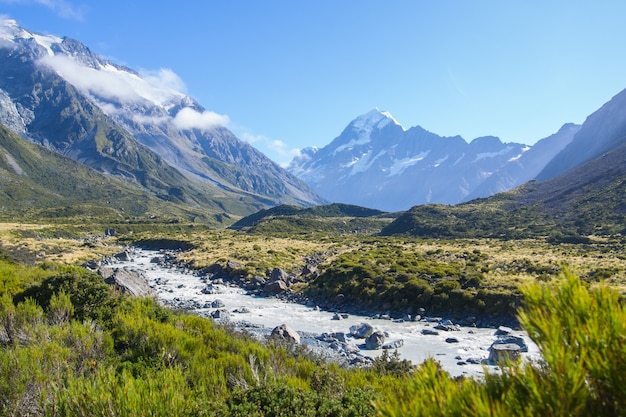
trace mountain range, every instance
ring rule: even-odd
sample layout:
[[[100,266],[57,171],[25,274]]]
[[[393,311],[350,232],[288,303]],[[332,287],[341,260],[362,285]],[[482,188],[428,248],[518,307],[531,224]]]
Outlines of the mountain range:
[[[535,178],[550,161],[571,142],[580,127],[573,124],[566,124],[556,133],[530,146],[519,143],[503,143],[499,138],[491,136],[477,138],[469,142],[459,136],[443,137],[417,126],[405,130],[389,113],[375,109],[353,120],[336,139],[321,149],[307,148],[290,163],[288,170],[307,183],[327,200],[370,207],[388,211],[405,210],[415,205],[431,203],[455,204],[509,190]]]
[[[517,191],[488,199],[488,204],[502,200],[516,210],[525,205],[539,211],[552,208],[566,217],[561,200],[582,208],[587,190],[599,198],[606,189],[618,190],[623,159],[619,150],[626,142],[626,90],[617,95],[579,125],[568,123],[552,135],[530,146],[519,143],[506,143],[490,135],[467,141],[460,136],[443,137],[417,126],[405,130],[389,113],[375,109],[353,120],[340,135],[323,148],[307,148],[284,170],[226,128],[227,117],[209,111],[177,89],[177,77],[167,71],[145,74],[111,62],[75,40],[30,32],[11,20],[0,20],[0,173],[0,203],[3,209],[44,209],[54,213],[54,208],[83,207],[77,212],[86,213],[102,210],[118,215],[155,216],[170,215],[228,223],[256,212],[277,216],[288,206],[316,206],[331,201],[341,204],[325,211],[335,212],[337,207],[367,207],[378,211],[397,212],[430,203],[459,204],[460,210],[482,204],[483,198],[513,189]],[[601,198],[620,224],[623,205],[613,191]],[[290,208],[296,215],[306,213]],[[271,207],[284,207],[272,212]]]
[[[22,137],[105,174],[120,178],[166,201],[173,200],[201,208],[220,206],[221,211],[242,215],[278,204],[314,205],[325,202],[304,183],[273,162],[249,144],[240,140],[224,126],[227,118],[206,110],[194,100],[176,90],[176,79],[167,71],[155,74],[141,74],[129,68],[115,64],[93,52],[76,40],[30,32],[11,20],[2,20],[0,27],[0,122]]]

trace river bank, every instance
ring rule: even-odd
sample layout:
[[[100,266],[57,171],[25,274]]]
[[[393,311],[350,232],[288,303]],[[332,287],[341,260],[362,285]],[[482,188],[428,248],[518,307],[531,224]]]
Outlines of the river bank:
[[[523,343],[528,349],[521,356],[529,360],[539,358],[538,349],[524,333],[503,326],[499,332],[495,325],[491,327],[448,321],[440,317],[412,317],[408,319],[394,319],[386,314],[366,315],[347,313],[342,314],[312,305],[297,303],[287,297],[274,297],[251,295],[250,291],[209,274],[182,267],[176,263],[173,252],[135,249],[126,260],[114,258],[106,262],[108,268],[125,268],[140,272],[153,290],[159,300],[172,307],[185,309],[221,322],[227,322],[260,338],[266,337],[276,326],[285,324],[299,333],[302,342],[321,355],[353,366],[366,365],[382,353],[383,349],[367,349],[366,339],[357,337],[356,330],[365,324],[371,328],[371,333],[378,332],[389,349],[398,350],[400,357],[418,364],[431,357],[439,361],[444,369],[454,376],[479,376],[484,374],[485,369],[489,372],[497,372],[497,365],[488,361],[492,344],[503,340],[503,332]]]

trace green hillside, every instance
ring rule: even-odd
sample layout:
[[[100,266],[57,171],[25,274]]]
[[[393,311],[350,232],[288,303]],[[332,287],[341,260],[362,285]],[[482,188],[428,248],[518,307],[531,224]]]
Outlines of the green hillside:
[[[98,172],[63,156],[20,138],[0,124],[0,216],[7,219],[35,220],[45,218],[70,218],[80,216],[85,216],[102,220],[132,217],[149,218],[165,220],[180,217],[187,219],[195,219],[217,224],[218,218],[228,220],[226,216],[216,216],[224,211],[218,202],[203,208],[180,204],[167,197],[148,192],[144,188]]]

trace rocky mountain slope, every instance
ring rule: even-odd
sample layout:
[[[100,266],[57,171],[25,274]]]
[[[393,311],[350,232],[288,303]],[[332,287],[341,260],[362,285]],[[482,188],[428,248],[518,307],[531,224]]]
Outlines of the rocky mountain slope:
[[[262,208],[283,203],[308,205],[325,202],[302,182],[274,163],[253,147],[237,138],[224,126],[226,119],[203,108],[191,98],[177,91],[173,73],[140,74],[128,68],[117,65],[92,52],[78,41],[29,32],[10,20],[1,20],[0,28],[0,121],[21,136],[100,171],[139,184],[159,196],[201,206],[219,199],[225,211],[247,214]]]
[[[575,136],[571,143],[548,164],[536,178],[540,180],[551,179],[594,159],[620,146],[626,139],[626,90],[623,90],[586,119],[579,131]]]
[[[504,143],[498,138],[489,136],[474,139],[469,143],[459,136],[451,137],[441,137],[418,126],[405,130],[389,113],[373,110],[352,121],[339,136],[322,149],[308,148],[292,161],[288,169],[328,200],[371,207],[388,211],[405,210],[414,205],[432,203],[456,204],[475,196],[489,195],[510,189],[534,177],[546,163],[570,141],[577,127],[568,124],[558,133],[543,140],[539,151],[530,153],[531,147],[517,143]]]

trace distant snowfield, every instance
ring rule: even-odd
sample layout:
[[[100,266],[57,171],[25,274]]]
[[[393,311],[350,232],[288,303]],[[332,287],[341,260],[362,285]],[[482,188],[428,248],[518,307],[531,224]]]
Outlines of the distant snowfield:
[[[202,306],[220,299],[231,314],[231,321],[236,323],[245,322],[255,326],[264,326],[270,330],[282,324],[286,324],[302,334],[311,333],[318,334],[336,332],[349,333],[350,326],[366,322],[372,325],[375,330],[381,330],[388,333],[387,342],[403,339],[405,345],[397,350],[403,359],[411,360],[416,365],[428,358],[434,358],[453,376],[463,376],[479,377],[484,374],[485,369],[489,372],[497,372],[498,368],[490,365],[466,363],[466,359],[475,359],[479,361],[488,357],[490,344],[496,340],[495,329],[485,328],[461,327],[460,331],[439,331],[438,335],[422,335],[422,329],[432,329],[437,323],[415,322],[396,323],[390,320],[374,319],[365,316],[351,315],[345,320],[332,320],[334,313],[271,298],[247,295],[241,288],[223,285],[213,285],[215,294],[205,294],[201,292],[207,285],[199,276],[188,272],[151,263],[151,259],[161,255],[155,251],[136,250],[132,262],[119,262],[110,266],[131,268],[143,272],[149,283],[157,292],[157,296],[166,303],[174,303],[182,301],[195,301]],[[528,346],[528,352],[521,355],[526,359],[540,359],[539,350],[525,333],[514,331],[513,334],[524,338]],[[376,351],[361,349],[361,353],[367,356],[375,357],[381,354],[382,350]],[[202,308],[195,310],[199,315],[206,316],[215,308]],[[349,339],[358,346],[364,342],[362,339]],[[456,338],[458,343],[447,343],[446,338]],[[248,312],[238,313],[241,308],[245,306]]]

